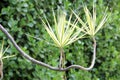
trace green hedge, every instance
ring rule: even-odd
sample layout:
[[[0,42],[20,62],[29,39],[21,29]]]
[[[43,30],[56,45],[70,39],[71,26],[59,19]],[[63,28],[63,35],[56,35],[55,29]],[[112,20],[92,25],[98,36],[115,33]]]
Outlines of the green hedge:
[[[53,66],[57,66],[59,62],[59,50],[52,45],[52,41],[48,34],[46,32],[39,17],[43,17],[44,13],[46,15],[50,23],[53,23],[52,10],[54,8],[55,12],[59,9],[61,9],[67,13],[68,15],[71,13],[71,9],[72,9],[77,13],[81,12],[80,13],[81,16],[84,16],[84,12],[82,10],[82,5],[83,3],[87,4],[88,7],[89,5],[89,9],[92,9],[93,0],[4,0],[0,1],[0,24],[2,24],[10,33],[21,48],[28,54],[34,58],[49,64]],[[98,22],[100,18],[103,14],[106,7],[107,5],[108,7],[108,14],[112,13],[107,23],[103,29],[96,35],[97,45],[97,57],[96,62],[94,68],[90,71],[84,71],[76,69],[72,69],[68,71],[66,71],[67,80],[118,80],[120,79],[119,75],[120,75],[120,44],[120,29],[119,25],[120,19],[119,21],[120,15],[120,1],[118,0],[97,0],[97,14],[101,16],[98,16]],[[63,72],[59,72],[53,71],[38,65],[34,64],[27,60],[19,54],[19,52],[14,48],[12,44],[0,30],[0,46],[2,43],[3,38],[5,41],[5,46],[4,48],[10,45],[10,47],[6,53],[5,55],[9,55],[16,54],[18,55],[16,57],[3,60],[4,64],[3,73],[4,71],[4,80],[62,80],[61,77],[63,74]],[[65,51],[67,64],[65,65],[68,66],[72,64],[77,64],[82,65],[87,67],[90,64],[92,55],[92,41],[89,39],[82,39],[84,40],[79,40],[66,48]],[[25,34],[27,34],[31,35],[38,38],[40,39],[35,39]]]

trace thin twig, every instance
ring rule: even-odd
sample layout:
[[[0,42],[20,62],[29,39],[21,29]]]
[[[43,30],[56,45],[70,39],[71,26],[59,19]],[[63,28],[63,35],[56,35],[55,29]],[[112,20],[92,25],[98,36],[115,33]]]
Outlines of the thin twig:
[[[51,66],[43,62],[37,60],[31,57],[24,52],[17,44],[13,38],[1,24],[0,25],[0,29],[8,38],[12,43],[17,50],[18,50],[20,54],[30,61],[34,63],[48,68],[52,70],[59,71],[64,71],[68,70],[72,68],[77,68],[83,70],[91,70],[93,67],[95,63],[96,55],[96,41],[94,37],[93,39],[94,44],[93,47],[94,47],[93,52],[93,56],[92,61],[90,67],[86,68],[82,66],[78,65],[72,65],[65,68],[59,68]]]

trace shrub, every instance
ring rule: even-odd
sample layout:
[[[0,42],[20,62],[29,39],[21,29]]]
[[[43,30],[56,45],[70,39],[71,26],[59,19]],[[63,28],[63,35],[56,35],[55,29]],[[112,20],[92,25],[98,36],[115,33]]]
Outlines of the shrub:
[[[48,0],[50,1],[44,0],[4,0],[0,2],[0,22],[11,34],[22,49],[28,54],[36,59],[40,60],[53,66],[57,66],[59,61],[59,54],[58,49],[51,45],[51,39],[47,33],[46,32],[39,17],[40,16],[42,17],[45,13],[49,22],[52,24],[53,23],[52,12],[52,8],[56,11],[60,8],[64,10],[68,15],[71,13],[69,8],[73,9],[76,13],[80,13],[80,14],[84,20],[83,14],[84,16],[84,13],[81,8],[82,3],[86,3],[90,10],[91,8],[92,10],[92,1],[75,0],[65,0],[61,2],[60,2],[56,0]],[[68,80],[119,80],[120,70],[120,60],[119,62],[120,56],[120,49],[119,51],[120,45],[119,47],[120,35],[119,20],[120,14],[119,10],[120,6],[120,1],[118,0],[109,0],[103,1],[105,0],[98,0],[97,3],[97,15],[105,13],[103,11],[107,5],[109,9],[108,14],[112,13],[111,17],[109,18],[108,23],[104,26],[106,26],[103,30],[98,33],[96,38],[97,40],[97,59],[94,68],[90,71],[83,71],[76,69],[72,69],[68,71],[66,71],[66,75]],[[7,80],[61,80],[61,75],[64,73],[50,70],[41,66],[32,63],[28,61],[24,58],[19,55],[18,51],[15,49],[11,43],[5,36],[1,31],[0,34],[0,43],[4,38],[6,48],[8,44],[11,45],[6,54],[17,54],[17,56],[9,59],[4,60],[4,69],[3,67],[4,73],[4,79]],[[65,51],[67,63],[66,65],[68,66],[72,64],[79,64],[84,66],[88,66],[90,64],[92,51],[92,43],[89,39],[85,39],[83,40],[79,40],[66,48]],[[35,39],[32,37],[27,36],[26,34],[31,35],[38,38],[40,39]],[[98,22],[101,17],[102,16],[100,16],[98,18]],[[37,3],[34,2],[36,1]]]

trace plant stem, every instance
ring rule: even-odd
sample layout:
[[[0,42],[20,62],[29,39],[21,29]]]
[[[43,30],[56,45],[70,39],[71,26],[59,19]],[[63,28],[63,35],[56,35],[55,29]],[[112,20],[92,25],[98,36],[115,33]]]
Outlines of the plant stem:
[[[60,50],[60,65],[59,63],[60,68],[64,68],[64,59],[65,61],[64,57],[65,59],[64,51],[61,47]]]
[[[59,62],[60,69],[66,68],[65,67],[65,56],[63,48],[60,48],[60,64]],[[62,78],[62,80],[66,80],[66,72],[63,72],[63,75],[61,76]]]
[[[4,79],[3,78],[3,63],[1,59],[0,61],[0,80]]]

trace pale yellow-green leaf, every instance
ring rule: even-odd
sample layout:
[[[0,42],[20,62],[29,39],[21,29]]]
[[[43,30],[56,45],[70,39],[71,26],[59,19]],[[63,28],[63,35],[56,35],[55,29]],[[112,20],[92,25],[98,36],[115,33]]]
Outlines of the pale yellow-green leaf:
[[[107,20],[108,16],[106,13],[107,9],[106,8],[105,14],[102,19],[97,26],[96,21],[96,8],[94,4],[93,6],[93,14],[91,14],[87,7],[88,6],[84,6],[84,10],[86,19],[86,22],[83,22],[82,18],[81,20],[80,18],[73,10],[73,12],[76,17],[80,23],[83,27],[83,29],[84,27],[83,32],[85,32],[85,34],[87,34],[91,36],[92,37],[94,37],[97,32],[101,29]]]
[[[7,50],[8,50],[9,46],[3,51],[2,55],[3,54],[4,55]]]
[[[109,17],[107,13],[108,7],[106,7],[106,9],[104,13],[104,15],[96,29],[95,34],[101,29]]]
[[[67,22],[66,17],[66,16],[67,15],[63,14],[58,15],[57,19],[58,18],[57,20],[53,11],[54,20],[54,24],[55,22],[54,27],[55,25],[54,29],[52,28],[48,22],[47,18],[46,21],[47,24],[44,24],[46,23],[42,20],[43,23],[46,30],[52,39],[56,46],[62,48],[68,45],[69,44],[70,44],[79,39],[83,37],[79,37],[79,35],[81,31],[76,30],[77,28],[76,29],[77,25],[78,22],[76,18],[75,20],[72,24],[71,18],[72,20],[72,13],[70,16]]]
[[[14,55],[8,56],[4,56],[5,52],[8,50],[9,46],[3,51],[4,41],[2,41],[2,43],[0,51],[0,60],[7,58],[14,57],[16,55],[12,56]]]
[[[95,33],[96,33],[102,28],[104,24],[107,20],[107,15],[105,15],[96,29]]]
[[[10,55],[12,56],[7,56],[1,58],[3,59],[10,58],[11,57],[15,57],[17,55]]]

